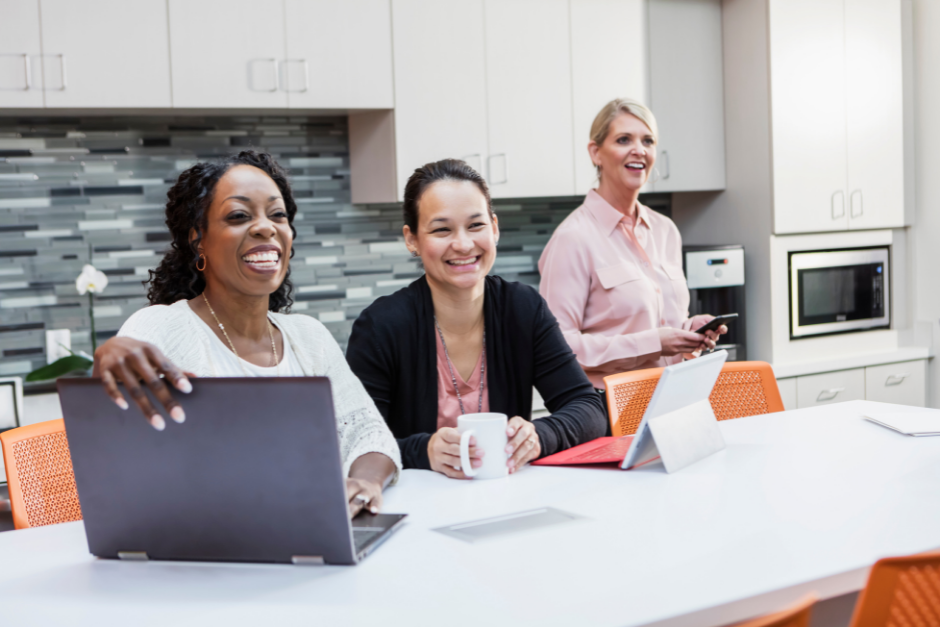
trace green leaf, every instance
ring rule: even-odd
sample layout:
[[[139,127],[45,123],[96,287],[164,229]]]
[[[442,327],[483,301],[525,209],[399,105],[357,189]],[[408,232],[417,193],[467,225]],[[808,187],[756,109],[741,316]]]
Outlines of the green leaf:
[[[27,375],[25,379],[28,382],[55,379],[61,376],[80,370],[87,370],[93,365],[93,361],[79,355],[74,354],[59,359],[52,363],[35,370]]]

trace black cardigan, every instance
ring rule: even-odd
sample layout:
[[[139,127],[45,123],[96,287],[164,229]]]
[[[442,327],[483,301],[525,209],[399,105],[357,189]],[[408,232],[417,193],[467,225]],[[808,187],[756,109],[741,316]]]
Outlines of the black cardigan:
[[[487,362],[486,371],[490,410],[531,420],[532,385],[538,389],[552,415],[533,422],[540,439],[542,457],[605,435],[607,420],[602,401],[582,370],[543,298],[532,287],[495,277],[486,277],[484,311]],[[431,469],[426,446],[437,427],[438,374],[432,296],[425,276],[393,294],[378,299],[364,311],[354,323],[346,355],[351,369],[362,382],[399,442],[404,468]]]

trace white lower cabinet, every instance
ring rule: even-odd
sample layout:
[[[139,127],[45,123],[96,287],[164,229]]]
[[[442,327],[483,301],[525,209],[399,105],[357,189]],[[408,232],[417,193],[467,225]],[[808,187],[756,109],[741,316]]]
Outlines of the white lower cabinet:
[[[786,410],[809,407],[853,400],[865,400],[920,407],[926,406],[926,360],[922,359],[846,370],[779,379],[777,383]]]
[[[803,408],[854,400],[865,400],[865,368],[854,369],[797,377],[797,408]]]
[[[797,409],[797,385],[795,376],[790,378],[780,379],[777,382],[779,390],[785,411]]]
[[[926,363],[923,359],[905,362],[867,367],[865,381],[865,399],[874,401],[922,407],[926,406]]]

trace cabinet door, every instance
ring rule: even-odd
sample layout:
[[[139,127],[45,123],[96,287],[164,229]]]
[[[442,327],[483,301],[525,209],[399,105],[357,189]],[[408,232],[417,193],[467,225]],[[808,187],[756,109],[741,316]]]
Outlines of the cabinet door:
[[[285,0],[287,43],[287,57],[283,65],[284,87],[288,92],[289,107],[294,108],[393,108],[391,28],[389,0]]]
[[[797,409],[798,405],[797,400],[797,381],[795,377],[779,379],[778,378],[777,383],[785,411]]]
[[[397,195],[400,201],[405,183],[415,168],[429,162],[447,158],[463,158],[473,167],[485,175],[485,158],[488,153],[487,137],[486,73],[485,66],[483,0],[392,0],[392,9],[395,94],[395,134],[398,180]]]
[[[725,188],[725,164],[721,0],[649,0],[650,99],[649,105],[657,119],[660,134],[656,167],[659,177],[654,179],[651,191],[662,192],[720,190]]]
[[[0,71],[0,107],[42,107],[44,103],[42,90],[40,61],[41,49],[39,10],[38,0],[0,0]]]
[[[574,174],[570,32],[567,0],[485,0],[486,66],[489,132],[488,179],[493,197],[571,196],[575,192]]]
[[[259,2],[251,0],[169,0],[170,39],[174,106],[178,108],[287,108],[287,93],[282,87],[281,64],[285,58],[285,30],[283,1]]]
[[[43,71],[46,107],[171,107],[170,74],[166,1],[162,0],[42,0],[40,5],[43,48]]]
[[[856,369],[803,376],[797,377],[797,408],[803,408],[853,400],[860,400],[865,398],[865,369]]]
[[[769,11],[774,209],[775,234],[842,230],[848,227],[847,161],[846,146],[844,12],[842,0],[770,0]]]
[[[604,105],[615,98],[631,98],[648,105],[648,78],[646,17],[645,0],[571,0],[570,5],[574,140],[575,193],[580,196],[585,194],[597,184],[596,173],[587,150],[591,126],[597,114]]]
[[[904,122],[902,76],[901,0],[845,0],[846,89],[848,177],[850,228],[866,229],[904,226]]]
[[[866,400],[922,407],[926,406],[926,360],[916,360],[866,368]]]

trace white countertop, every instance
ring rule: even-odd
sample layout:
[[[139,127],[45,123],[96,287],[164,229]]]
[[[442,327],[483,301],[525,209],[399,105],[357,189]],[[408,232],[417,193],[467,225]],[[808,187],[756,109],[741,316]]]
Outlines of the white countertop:
[[[136,626],[302,624],[471,626],[513,624],[566,625],[721,625],[783,607],[810,590],[826,599],[860,589],[873,562],[881,557],[919,552],[940,547],[940,438],[909,438],[864,420],[861,414],[878,403],[852,402],[720,422],[728,448],[671,476],[657,463],[628,473],[612,468],[528,467],[504,480],[459,482],[428,471],[406,470],[399,485],[387,490],[385,511],[410,513],[403,528],[357,567],[333,567],[167,562],[132,563],[96,559],[88,554],[81,522],[0,533],[0,611],[5,625],[66,624],[74,627],[132,623]],[[432,531],[435,527],[547,506],[584,516],[584,520],[470,544]]]
[[[933,357],[928,347],[912,346],[908,347],[901,347],[891,351],[826,358],[817,360],[786,363],[773,362],[772,366],[777,379],[842,370],[921,359]]]

